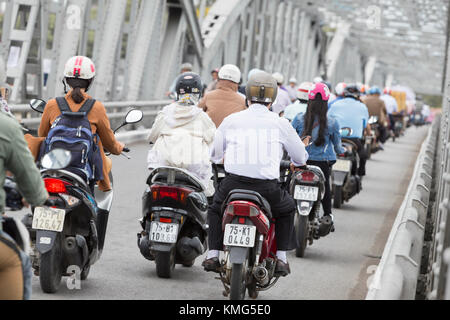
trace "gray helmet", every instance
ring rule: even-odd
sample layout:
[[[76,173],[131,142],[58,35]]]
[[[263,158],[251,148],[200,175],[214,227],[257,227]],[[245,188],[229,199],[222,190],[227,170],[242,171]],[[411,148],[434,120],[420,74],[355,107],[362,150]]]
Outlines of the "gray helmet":
[[[265,72],[261,71],[253,75],[249,80],[246,87],[246,94],[247,100],[252,102],[267,103],[272,103],[276,100],[278,93],[278,85],[276,80],[269,74]]]

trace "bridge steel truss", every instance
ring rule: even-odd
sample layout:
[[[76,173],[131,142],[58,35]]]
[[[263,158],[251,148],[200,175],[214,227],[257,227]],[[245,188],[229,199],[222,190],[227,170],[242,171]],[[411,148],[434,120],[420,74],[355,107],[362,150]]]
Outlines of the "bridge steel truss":
[[[351,43],[346,35],[344,26],[335,33],[324,32],[320,14],[305,10],[297,2],[277,0],[150,0],[0,0],[3,16],[0,57],[8,62],[7,74],[9,83],[13,88],[12,102],[23,102],[34,97],[46,99],[63,94],[62,75],[65,61],[73,55],[86,55],[92,57],[97,67],[97,77],[91,92],[97,99],[107,101],[139,101],[163,98],[177,75],[183,62],[191,62],[196,72],[201,74],[205,82],[210,81],[210,71],[228,63],[236,64],[241,68],[245,85],[248,72],[255,67],[270,72],[281,72],[287,79],[294,77],[301,81],[309,81],[318,75],[327,78],[335,84],[341,80],[364,82],[367,58],[359,52],[357,43]],[[198,12],[208,12],[205,17]]]

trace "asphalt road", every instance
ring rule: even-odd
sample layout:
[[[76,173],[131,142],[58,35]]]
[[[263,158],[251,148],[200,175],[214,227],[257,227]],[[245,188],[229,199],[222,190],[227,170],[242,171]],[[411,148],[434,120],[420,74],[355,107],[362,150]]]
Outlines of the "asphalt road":
[[[384,152],[375,154],[368,163],[367,176],[363,182],[364,191],[344,206],[342,210],[335,210],[336,232],[308,247],[305,258],[301,259],[295,257],[292,251],[288,256],[292,273],[289,277],[280,279],[274,288],[260,294],[259,300],[295,300],[364,299],[367,292],[367,280],[374,272],[374,268],[378,263],[398,209],[403,201],[420,147],[427,133],[427,128],[410,128],[406,135],[395,143],[388,142]],[[104,299],[185,300],[218,300],[225,299],[222,294],[223,288],[221,282],[215,279],[214,274],[204,272],[201,265],[203,257],[198,259],[192,268],[185,268],[177,265],[172,279],[159,279],[156,274],[155,264],[142,257],[137,246],[136,234],[141,230],[137,220],[141,217],[141,197],[146,186],[145,182],[148,175],[146,168],[146,157],[149,146],[145,144],[130,145],[132,160],[117,156],[113,160],[113,169],[115,181],[115,199],[109,223],[104,253],[100,261],[92,267],[89,279],[81,283],[81,289],[68,290],[64,277],[59,293],[52,295],[42,293],[37,276],[33,280],[33,299],[92,300]]]

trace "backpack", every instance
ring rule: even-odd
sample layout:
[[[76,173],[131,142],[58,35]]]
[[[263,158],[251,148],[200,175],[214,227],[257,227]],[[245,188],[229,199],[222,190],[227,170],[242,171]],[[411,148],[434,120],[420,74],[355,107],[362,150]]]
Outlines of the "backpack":
[[[56,99],[61,115],[54,122],[43,144],[42,156],[54,149],[62,149],[71,151],[72,158],[67,170],[72,171],[77,174],[83,173],[89,182],[103,180],[103,163],[98,143],[99,138],[97,134],[92,133],[91,125],[88,119],[88,114],[92,109],[96,101],[90,98],[86,101],[78,112],[72,112],[65,98],[61,97]]]

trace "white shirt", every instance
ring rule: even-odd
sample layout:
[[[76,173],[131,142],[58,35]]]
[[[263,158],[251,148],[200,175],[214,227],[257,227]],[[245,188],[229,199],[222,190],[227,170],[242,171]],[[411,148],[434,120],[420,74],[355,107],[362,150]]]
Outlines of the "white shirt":
[[[277,114],[278,115],[285,110],[285,108],[291,104],[292,103],[290,98],[288,92],[280,88],[279,87],[277,97],[272,107],[273,112]]]
[[[385,103],[387,112],[389,113],[387,114],[393,114],[393,113],[398,111],[398,104],[395,98],[389,95],[383,95],[380,97]]]
[[[258,104],[253,104],[247,110],[228,116],[217,130],[211,154],[211,160],[215,163],[224,163],[226,172],[232,174],[256,179],[267,180],[272,180],[279,179],[280,175],[280,163],[283,157],[283,151],[284,149],[289,153],[292,163],[297,166],[301,166],[305,165],[308,159],[308,154],[303,143],[294,128],[290,125],[289,121],[268,110],[266,106]]]

